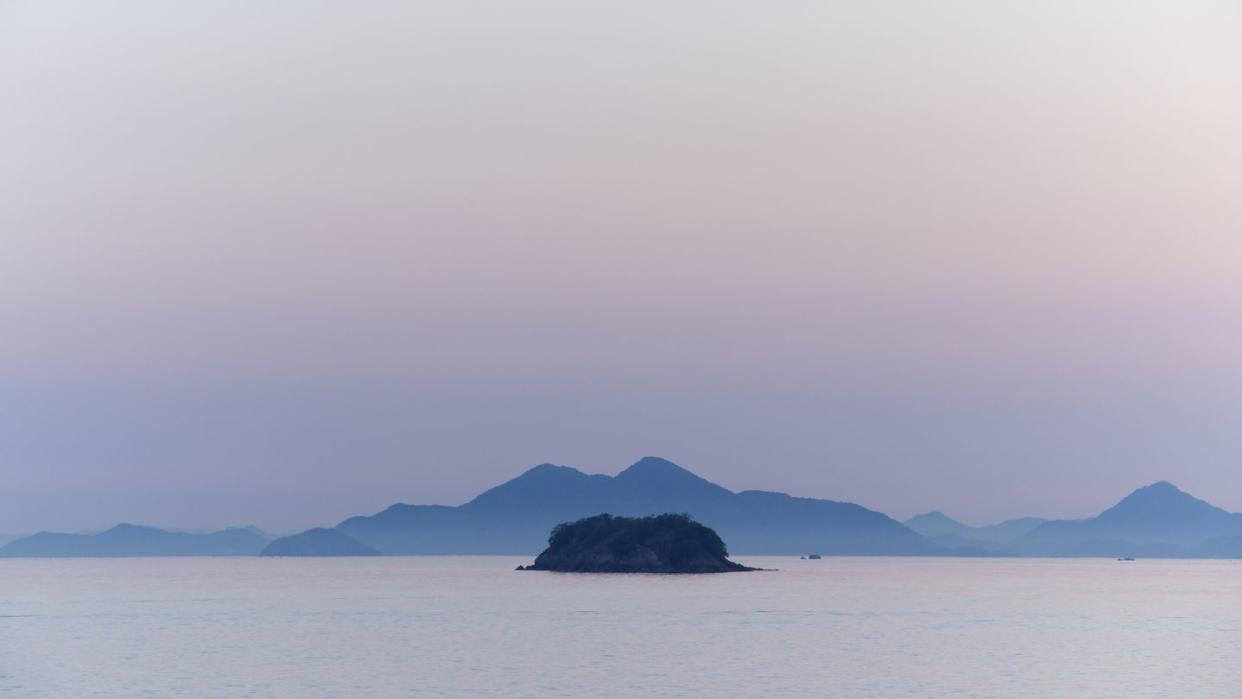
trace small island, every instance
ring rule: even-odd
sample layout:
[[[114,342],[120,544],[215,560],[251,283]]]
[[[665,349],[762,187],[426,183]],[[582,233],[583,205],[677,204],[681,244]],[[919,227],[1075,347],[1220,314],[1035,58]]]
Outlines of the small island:
[[[686,514],[666,514],[636,518],[621,517],[603,514],[555,526],[549,538],[549,545],[530,566],[519,566],[519,570],[568,572],[693,574],[749,571],[756,570],[728,560],[725,544],[713,529],[696,522]]]

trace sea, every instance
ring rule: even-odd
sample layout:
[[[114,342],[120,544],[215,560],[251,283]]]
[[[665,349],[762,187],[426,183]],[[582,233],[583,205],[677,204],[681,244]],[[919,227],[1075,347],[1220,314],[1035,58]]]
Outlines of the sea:
[[[515,571],[528,557],[425,557],[320,559],[226,558],[0,559],[0,695],[7,697],[1064,697],[1242,697],[1242,561],[1067,559],[862,558],[734,557],[767,571],[708,575],[605,575]]]

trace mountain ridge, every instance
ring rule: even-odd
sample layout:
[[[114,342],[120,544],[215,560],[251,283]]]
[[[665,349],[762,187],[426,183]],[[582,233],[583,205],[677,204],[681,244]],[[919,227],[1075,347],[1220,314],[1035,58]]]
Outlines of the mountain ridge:
[[[1203,555],[1208,542],[1242,535],[1242,515],[1227,512],[1181,490],[1168,481],[1159,481],[1135,490],[1096,516],[1077,520],[1052,520],[1044,523],[1012,542],[1017,551],[1026,555],[1052,555],[1085,556],[1101,555],[1181,557]]]
[[[548,463],[537,465],[457,506],[396,503],[374,514],[352,516],[327,529],[318,528],[290,537],[272,537],[254,527],[237,527],[207,532],[163,529],[124,522],[104,531],[89,533],[41,532],[0,545],[0,557],[256,555],[267,548],[279,555],[445,554],[536,554],[543,546],[548,533],[555,525],[605,513],[621,517],[641,517],[671,513],[688,514],[717,531],[734,551],[750,555],[868,555],[1242,557],[1242,514],[1229,513],[1162,480],[1138,488],[1095,516],[1067,521],[1025,517],[974,528],[936,510],[899,521],[857,504],[759,490],[731,491],[663,458],[645,456],[613,476]]]
[[[1014,551],[1005,546],[1011,542],[1049,520],[1036,517],[1026,517],[1011,519],[990,525],[972,526],[953,519],[940,511],[932,511],[913,516],[904,522],[908,527],[939,545],[961,553],[969,553],[973,555],[1013,555]]]
[[[253,527],[233,527],[206,533],[189,533],[127,523],[120,523],[106,530],[93,534],[69,534],[44,531],[12,541],[0,548],[0,557],[99,557],[256,555],[272,540]]]
[[[461,553],[536,554],[542,549],[548,532],[554,525],[603,513],[631,517],[684,512],[720,533],[733,551],[750,554],[799,554],[813,551],[861,555],[938,555],[946,552],[886,515],[855,504],[755,491],[735,493],[663,458],[643,457],[614,476],[584,473],[570,467],[540,464],[456,507],[398,504],[373,515],[349,517],[336,527],[358,540],[388,554]]]

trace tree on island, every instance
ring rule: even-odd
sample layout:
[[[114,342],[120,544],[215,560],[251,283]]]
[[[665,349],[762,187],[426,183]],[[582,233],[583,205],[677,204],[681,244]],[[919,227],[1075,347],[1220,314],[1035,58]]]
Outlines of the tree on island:
[[[727,548],[721,538],[710,528],[695,521],[687,514],[665,514],[636,518],[613,516],[607,513],[556,525],[550,534],[548,548],[537,557],[533,565],[520,569],[569,572],[642,573],[709,573],[754,570],[728,560]]]

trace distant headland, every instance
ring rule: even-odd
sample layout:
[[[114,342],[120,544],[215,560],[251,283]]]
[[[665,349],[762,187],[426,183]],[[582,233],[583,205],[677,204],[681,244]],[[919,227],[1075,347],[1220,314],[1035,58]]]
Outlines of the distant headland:
[[[232,528],[206,533],[175,532],[157,528],[123,523],[97,534],[70,534],[42,532],[12,541],[0,548],[0,557],[99,557],[172,556],[256,556],[271,540],[271,536],[253,527]]]
[[[314,528],[302,533],[278,539],[270,543],[259,553],[262,557],[333,557],[356,556],[375,556],[380,554],[377,550],[336,529]]]

